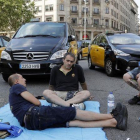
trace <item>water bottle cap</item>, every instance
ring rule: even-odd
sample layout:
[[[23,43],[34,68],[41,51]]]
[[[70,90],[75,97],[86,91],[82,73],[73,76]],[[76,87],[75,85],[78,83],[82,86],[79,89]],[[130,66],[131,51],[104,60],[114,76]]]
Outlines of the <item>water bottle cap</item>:
[[[110,92],[110,94],[113,94],[113,92]]]

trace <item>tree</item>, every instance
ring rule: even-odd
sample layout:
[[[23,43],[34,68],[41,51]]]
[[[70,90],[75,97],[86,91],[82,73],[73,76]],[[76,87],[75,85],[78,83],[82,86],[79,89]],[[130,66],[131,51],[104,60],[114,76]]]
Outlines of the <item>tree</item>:
[[[34,17],[34,15],[36,12],[34,5],[34,3],[29,0],[0,0],[0,30],[2,31],[6,31],[8,29],[11,31],[12,30],[16,31],[23,23],[31,21],[29,20]]]

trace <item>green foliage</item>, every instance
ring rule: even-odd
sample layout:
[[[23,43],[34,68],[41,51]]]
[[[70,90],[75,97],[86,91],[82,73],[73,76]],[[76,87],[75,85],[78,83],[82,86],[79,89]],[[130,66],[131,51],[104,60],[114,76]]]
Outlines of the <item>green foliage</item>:
[[[16,31],[22,24],[22,23],[29,22],[31,18],[33,18],[36,11],[35,10],[34,3],[32,2],[30,2],[26,0],[0,0],[0,31],[4,31],[8,29],[9,30],[11,31],[12,30]]]

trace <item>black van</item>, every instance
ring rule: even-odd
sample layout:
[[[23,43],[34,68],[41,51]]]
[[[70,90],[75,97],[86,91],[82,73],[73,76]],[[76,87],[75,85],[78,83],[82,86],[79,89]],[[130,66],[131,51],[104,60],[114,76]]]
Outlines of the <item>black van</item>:
[[[31,22],[29,23],[23,24],[16,33],[11,40],[4,51],[2,51],[1,58],[0,66],[2,75],[4,80],[7,81],[9,75],[13,74],[14,73],[18,73],[22,75],[45,75],[50,74],[50,71],[54,66],[62,63],[62,59],[65,53],[67,52],[71,52],[75,54],[75,55],[77,59],[77,43],[74,30],[71,25],[65,22],[35,22]]]

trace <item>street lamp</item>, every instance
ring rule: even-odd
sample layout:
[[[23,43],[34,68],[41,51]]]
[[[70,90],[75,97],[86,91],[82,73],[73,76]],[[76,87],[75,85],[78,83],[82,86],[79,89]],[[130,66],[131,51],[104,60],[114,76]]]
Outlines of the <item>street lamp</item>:
[[[84,15],[84,43],[86,39],[86,0],[84,0],[85,2]],[[86,45],[86,43],[84,44]],[[87,46],[85,46],[85,47],[86,47]]]

